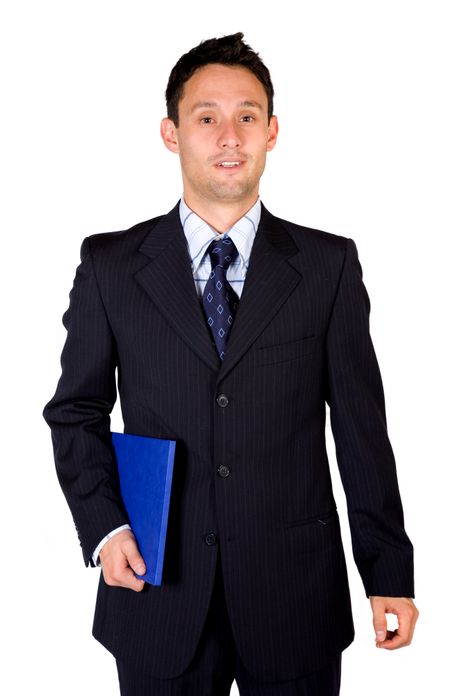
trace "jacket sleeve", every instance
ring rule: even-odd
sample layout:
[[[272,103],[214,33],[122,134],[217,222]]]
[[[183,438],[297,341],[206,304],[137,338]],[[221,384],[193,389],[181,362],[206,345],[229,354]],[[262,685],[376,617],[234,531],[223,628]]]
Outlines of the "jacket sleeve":
[[[367,595],[414,597],[413,562],[413,547],[405,531],[402,505],[398,485],[395,461],[387,430],[384,396],[381,376],[369,330],[370,301],[362,279],[362,271],[354,241],[348,238],[344,261],[327,333],[327,401],[330,407],[330,421],[336,448],[336,455],[341,478],[346,495],[353,554]]]
[[[89,239],[85,238],[81,247],[81,262],[77,269],[70,297],[69,307],[63,316],[63,324],[68,332],[61,357],[61,374],[54,396],[44,407],[43,416],[51,430],[57,476],[73,516],[86,565],[93,565],[92,554],[101,539],[113,529],[129,522],[120,495],[115,458],[110,435],[110,414],[116,399],[115,373],[117,362],[115,342],[105,311],[96,279]]]

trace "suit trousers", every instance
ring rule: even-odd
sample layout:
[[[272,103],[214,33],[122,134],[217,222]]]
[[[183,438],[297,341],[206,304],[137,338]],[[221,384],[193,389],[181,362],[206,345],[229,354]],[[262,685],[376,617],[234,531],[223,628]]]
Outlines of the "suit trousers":
[[[219,552],[214,586],[210,605],[199,643],[191,663],[183,673],[175,678],[161,679],[145,673],[138,672],[130,665],[117,660],[117,665],[121,696],[229,696],[232,684],[235,678],[240,696],[338,696],[340,690],[341,672],[341,654],[324,668],[299,678],[273,682],[265,682],[257,679],[247,671],[237,651],[227,611],[224,593],[221,562]]]

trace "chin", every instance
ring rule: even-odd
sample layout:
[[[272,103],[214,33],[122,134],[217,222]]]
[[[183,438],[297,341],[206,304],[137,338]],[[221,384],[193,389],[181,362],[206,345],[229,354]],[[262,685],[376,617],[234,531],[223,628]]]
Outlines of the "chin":
[[[210,184],[207,193],[208,197],[212,196],[217,200],[228,201],[226,202],[239,201],[245,199],[253,194],[256,187],[249,182],[236,185],[231,187],[223,184]]]

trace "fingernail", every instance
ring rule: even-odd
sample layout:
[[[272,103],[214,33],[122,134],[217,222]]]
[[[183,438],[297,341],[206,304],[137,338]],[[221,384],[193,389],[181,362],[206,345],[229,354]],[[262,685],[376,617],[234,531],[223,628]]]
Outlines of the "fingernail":
[[[143,575],[145,572],[145,566],[143,565],[138,565],[136,569],[137,574],[139,575]]]

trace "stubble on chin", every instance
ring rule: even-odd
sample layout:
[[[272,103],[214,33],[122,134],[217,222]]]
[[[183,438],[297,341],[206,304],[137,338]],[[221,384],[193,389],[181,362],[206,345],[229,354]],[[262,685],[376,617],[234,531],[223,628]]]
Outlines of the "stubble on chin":
[[[183,160],[181,163],[185,182],[194,195],[205,201],[220,203],[238,203],[253,197],[257,194],[259,182],[265,167],[265,161],[258,163],[250,158],[247,154],[244,158],[247,164],[248,170],[243,178],[242,176],[231,177],[227,180],[223,180],[214,170],[200,173],[187,166],[183,166]],[[217,157],[211,159],[207,164],[209,167],[213,167]]]
[[[204,182],[197,182],[204,187],[205,196],[210,199],[225,202],[239,202],[253,196],[258,189],[258,184],[264,169],[262,166],[259,171],[251,171],[251,175],[241,179],[231,179],[227,181],[221,181],[217,178],[213,176],[208,176]],[[247,162],[250,164],[247,157]]]
[[[212,198],[218,201],[229,202],[240,201],[245,199],[251,195],[255,189],[255,182],[249,180],[240,182],[232,182],[224,183],[211,179],[210,179],[205,182],[205,191],[206,197],[210,199]]]

